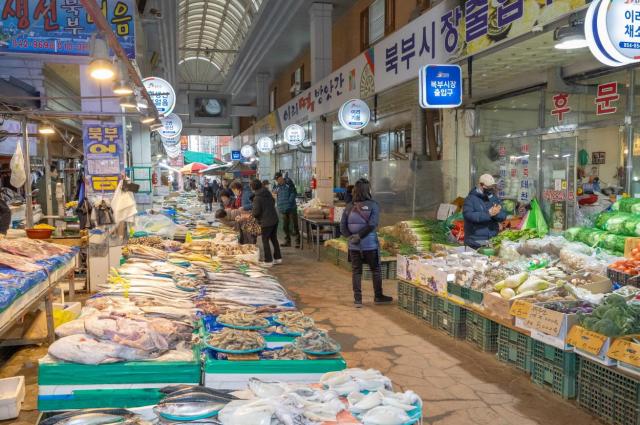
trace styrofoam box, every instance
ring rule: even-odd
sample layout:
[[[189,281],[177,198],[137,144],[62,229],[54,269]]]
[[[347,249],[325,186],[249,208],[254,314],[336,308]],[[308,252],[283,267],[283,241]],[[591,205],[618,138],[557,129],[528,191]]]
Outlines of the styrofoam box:
[[[10,378],[0,379],[0,420],[4,420],[17,418],[20,412],[22,403],[25,397],[25,383],[24,376],[16,376]]]
[[[531,329],[530,334],[531,338],[552,346],[561,350],[568,351],[573,351],[573,347],[566,343],[566,332],[561,332],[559,336],[554,336],[546,334],[535,329]]]

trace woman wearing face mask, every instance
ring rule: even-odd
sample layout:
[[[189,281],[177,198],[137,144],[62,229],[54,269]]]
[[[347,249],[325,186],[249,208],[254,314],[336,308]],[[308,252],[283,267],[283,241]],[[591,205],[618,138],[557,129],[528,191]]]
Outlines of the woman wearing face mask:
[[[380,249],[376,230],[379,223],[380,209],[378,203],[372,199],[369,182],[365,179],[359,179],[353,189],[353,201],[347,205],[341,220],[341,233],[349,239],[349,257],[352,264],[352,281],[354,296],[354,305],[358,308],[362,307],[362,298],[361,283],[364,263],[368,265],[372,272],[374,292],[374,303],[379,304],[388,304],[394,299],[383,294],[380,260]]]
[[[495,179],[490,174],[485,174],[480,177],[477,187],[472,190],[465,200],[463,208],[464,225],[465,245],[475,249],[488,245],[490,239],[496,236],[499,231],[499,223],[506,219],[506,214],[503,210],[500,200],[495,193],[496,185]]]

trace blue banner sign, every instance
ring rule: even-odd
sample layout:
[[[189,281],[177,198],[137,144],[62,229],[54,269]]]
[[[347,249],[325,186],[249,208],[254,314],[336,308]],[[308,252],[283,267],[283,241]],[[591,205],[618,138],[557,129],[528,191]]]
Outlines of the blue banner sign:
[[[0,52],[32,53],[85,56],[89,55],[89,41],[92,34],[97,32],[95,24],[82,5],[80,0],[0,0]],[[102,12],[109,23],[129,58],[135,58],[135,36],[134,23],[136,8],[133,0],[96,0],[100,4]]]
[[[419,98],[421,107],[434,109],[453,108],[459,107],[462,103],[462,72],[460,66],[456,65],[427,65],[420,70],[419,78],[420,86],[420,94]]]
[[[241,152],[237,150],[233,150],[231,153],[231,157],[233,161],[239,160],[237,161],[241,160]]]
[[[116,190],[119,179],[124,170],[124,151],[122,126],[109,124],[91,124],[85,123],[83,126],[83,137],[86,175],[90,182],[91,189],[95,192],[112,192]]]

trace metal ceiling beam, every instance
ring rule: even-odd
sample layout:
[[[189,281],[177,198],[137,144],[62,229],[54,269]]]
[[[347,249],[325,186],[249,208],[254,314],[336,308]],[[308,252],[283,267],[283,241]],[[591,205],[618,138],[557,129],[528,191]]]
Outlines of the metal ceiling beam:
[[[134,84],[140,87],[142,95],[146,99],[148,106],[148,111],[157,119],[159,119],[159,113],[154,103],[142,82],[139,76],[128,57],[126,53],[118,41],[116,36],[103,14],[98,3],[93,0],[80,0],[85,9],[94,22],[97,28],[103,35],[106,39],[108,44],[117,56],[126,66],[130,77]]]
[[[182,51],[190,52],[207,53],[224,53],[229,54],[236,53],[239,51],[236,49],[226,49],[210,48],[204,47],[200,48],[196,48],[180,47],[179,50]]]

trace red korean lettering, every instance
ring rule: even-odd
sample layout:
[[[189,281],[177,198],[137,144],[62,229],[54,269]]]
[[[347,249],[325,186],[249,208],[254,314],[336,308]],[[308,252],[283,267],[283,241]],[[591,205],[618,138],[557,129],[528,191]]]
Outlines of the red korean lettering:
[[[44,27],[45,31],[57,31],[60,27],[57,21],[57,7],[56,0],[39,0],[34,11],[34,20],[38,20],[40,17],[44,16]]]
[[[18,29],[23,30],[29,28],[30,24],[29,13],[29,7],[28,0],[6,0],[2,13],[2,19],[5,20],[10,17],[18,18]]]
[[[598,85],[597,94],[595,99],[596,109],[596,115],[603,115],[612,114],[617,112],[617,106],[613,104],[619,100],[620,96],[618,92],[618,86],[617,82],[606,83]]]
[[[564,115],[572,111],[569,105],[569,99],[570,95],[567,93],[560,93],[553,96],[553,100],[554,108],[550,113],[558,118],[558,122],[562,122],[564,119]]]

